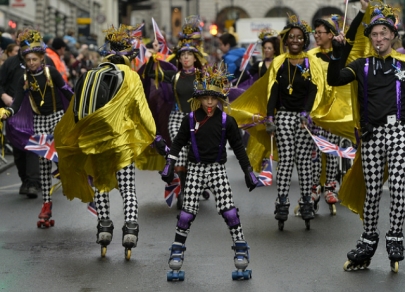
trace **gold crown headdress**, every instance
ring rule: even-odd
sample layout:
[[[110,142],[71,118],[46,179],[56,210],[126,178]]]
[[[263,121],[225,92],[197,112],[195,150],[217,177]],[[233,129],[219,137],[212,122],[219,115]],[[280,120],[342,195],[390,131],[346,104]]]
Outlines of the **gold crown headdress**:
[[[117,29],[113,25],[108,29],[103,31],[105,34],[105,43],[100,50],[100,54],[106,58],[113,55],[119,55],[124,57],[126,63],[128,62],[136,56],[139,50],[137,47],[140,37],[137,32],[141,29],[141,25],[137,25],[136,27],[123,25],[121,24]]]
[[[273,29],[266,28],[261,30],[258,36],[259,39],[263,41],[268,39],[272,37],[277,37],[278,33],[277,31]]]
[[[18,39],[20,43],[21,51],[22,55],[24,56],[29,53],[36,52],[41,53],[45,53],[46,47],[45,43],[43,42],[41,34],[36,30],[32,29],[26,29],[19,35]]]
[[[200,103],[198,97],[208,96],[212,96],[220,99],[221,103],[228,103],[228,94],[230,90],[231,86],[228,77],[230,76],[227,72],[225,67],[215,65],[206,65],[201,69],[196,69],[195,73],[194,90],[192,97],[193,97],[191,106],[192,110],[196,110],[200,107]]]
[[[391,6],[379,1],[379,3],[371,7],[373,10],[371,15],[371,19],[369,24],[365,26],[364,34],[367,38],[370,34],[372,29],[375,25],[384,25],[390,28],[390,30],[394,32],[395,36],[398,36],[397,24],[398,22],[398,15],[399,9],[391,7]]]
[[[295,15],[291,15],[287,14],[289,19],[288,23],[284,28],[279,34],[281,37],[282,42],[281,43],[281,49],[283,48],[285,41],[285,39],[289,31],[293,28],[298,28],[303,31],[305,41],[304,43],[304,47],[302,48],[306,49],[309,45],[310,41],[309,33],[311,33],[312,29],[308,22],[301,20]]]

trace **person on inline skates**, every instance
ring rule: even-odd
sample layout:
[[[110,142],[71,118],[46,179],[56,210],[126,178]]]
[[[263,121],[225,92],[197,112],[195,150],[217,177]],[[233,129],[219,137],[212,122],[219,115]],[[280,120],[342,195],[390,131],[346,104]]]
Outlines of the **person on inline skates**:
[[[317,154],[312,164],[313,172],[312,198],[314,201],[314,208],[316,213],[319,208],[319,202],[322,188],[324,190],[324,198],[330,209],[332,215],[336,215],[336,209],[335,204],[339,201],[336,188],[337,184],[336,179],[338,171],[338,157],[330,154],[323,155],[317,146],[314,144],[314,148]],[[313,54],[318,58],[322,65],[325,81],[326,83],[327,70],[329,61],[332,54],[332,41],[334,36],[337,36],[342,29],[343,19],[338,15],[330,15],[332,17],[316,19],[314,23],[314,37],[318,47],[307,52]],[[349,29],[346,34],[347,41],[345,50],[349,53],[352,47],[348,42],[354,42],[358,26],[361,25],[364,14],[368,7],[369,3],[365,0],[360,0],[361,4],[361,9],[351,23]],[[333,88],[326,84],[326,90],[324,90],[324,99],[341,98],[345,96],[350,96],[351,88],[351,83],[343,87]],[[319,126],[315,126],[317,133],[325,137],[330,142],[338,146],[342,138]],[[322,187],[321,183],[322,163],[323,158],[325,158],[326,181]],[[343,62],[347,61],[342,58]],[[314,118],[315,125],[317,124]]]
[[[25,127],[21,135],[31,132],[31,134],[39,135],[41,134],[52,135],[56,125],[60,120],[64,114],[67,105],[73,95],[71,88],[65,82],[59,72],[53,67],[45,65],[45,52],[46,46],[39,32],[30,28],[26,28],[23,32],[19,34],[19,40],[21,48],[21,54],[25,62],[25,72],[20,78],[16,86],[16,91],[14,95],[14,101],[10,107],[0,108],[0,118],[15,121],[13,115],[17,119],[26,118],[27,125],[33,126],[29,131]],[[52,162],[44,157],[39,157],[40,184],[41,184],[43,202],[40,213],[38,217],[37,227],[43,228],[47,228],[54,225],[54,220],[51,220],[52,214],[52,180],[53,176],[52,171]],[[21,141],[21,144],[27,144],[29,136],[25,141]]]
[[[249,279],[252,271],[246,269],[249,263],[248,245],[244,236],[237,208],[234,203],[229,181],[227,177],[225,164],[227,160],[226,145],[228,141],[236,156],[245,175],[245,182],[250,192],[256,187],[258,181],[252,169],[240,136],[238,126],[233,117],[229,116],[216,105],[225,103],[230,86],[225,72],[216,67],[205,66],[202,70],[196,69],[196,76],[194,86],[193,98],[191,106],[192,111],[183,118],[179,131],[173,142],[168,156],[166,165],[161,173],[162,180],[169,183],[173,180],[175,164],[182,147],[191,142],[191,146],[188,155],[188,170],[186,180],[183,205],[177,221],[175,238],[171,248],[171,253],[168,266],[173,270],[167,273],[167,280],[184,280],[184,271],[180,271],[184,258],[185,244],[191,225],[199,211],[199,196],[204,189],[208,188],[214,196],[218,213],[222,215],[231,233],[235,255],[234,260],[237,270],[233,274],[233,279]]]
[[[278,221],[279,230],[283,230],[285,222],[288,218],[290,202],[288,197],[293,167],[296,163],[298,173],[300,189],[299,210],[303,220],[305,220],[306,228],[310,228],[310,220],[314,219],[314,205],[311,195],[312,178],[311,155],[313,141],[305,126],[311,128],[311,120],[310,115],[315,99],[320,99],[323,93],[324,79],[321,65],[315,56],[307,54],[304,50],[309,46],[311,27],[304,20],[299,20],[297,16],[291,15],[288,24],[280,34],[282,46],[286,45],[288,52],[282,54],[274,59],[270,67],[269,88],[270,94],[267,105],[266,131],[270,135],[275,135],[275,139],[278,150],[277,185],[278,197],[275,203],[275,217]]]
[[[138,50],[134,46],[135,37],[133,31],[137,29],[122,25],[118,28],[112,27],[106,30],[106,42],[100,52],[104,57],[103,62],[96,68],[90,70],[79,79],[75,87],[75,97],[66,115],[57,126],[55,132],[55,142],[59,157],[59,167],[61,179],[65,195],[70,199],[77,197],[86,202],[94,201],[96,206],[98,219],[97,231],[97,241],[101,246],[101,254],[103,258],[112,239],[114,226],[110,216],[110,206],[109,193],[113,188],[118,188],[123,200],[125,222],[122,228],[122,244],[125,248],[125,256],[128,261],[131,256],[131,249],[137,246],[139,228],[138,223],[138,204],[135,187],[135,160],[154,141],[156,133],[156,126],[146,100],[139,75],[130,68],[130,61],[137,56]],[[92,177],[95,188],[95,193],[88,183],[88,176]],[[160,146],[163,141],[156,135],[156,146]]]
[[[379,216],[379,205],[383,189],[384,167],[388,163],[388,175],[390,200],[390,227],[386,235],[386,248],[393,272],[398,272],[398,263],[404,259],[403,252],[403,227],[405,212],[404,178],[405,164],[405,143],[403,138],[405,134],[405,92],[402,85],[405,80],[405,56],[397,52],[391,48],[391,43],[399,35],[396,25],[397,17],[393,8],[381,2],[371,6],[371,20],[364,30],[364,35],[369,38],[372,48],[369,54],[352,62],[345,67],[340,61],[344,39],[343,33],[333,39],[333,53],[328,67],[327,80],[330,86],[339,86],[358,80],[358,97],[351,99],[358,104],[361,129],[361,144],[357,152],[355,162],[361,164],[362,175],[351,171],[341,186],[341,193],[346,185],[353,184],[357,188],[348,188],[348,192],[354,197],[359,196],[359,191],[362,187],[360,178],[364,178],[365,186],[365,199],[362,212],[363,217],[363,232],[355,248],[347,253],[348,260],[344,266],[344,270],[354,270],[368,267],[372,258],[376,251],[379,240],[379,233],[377,227]]]

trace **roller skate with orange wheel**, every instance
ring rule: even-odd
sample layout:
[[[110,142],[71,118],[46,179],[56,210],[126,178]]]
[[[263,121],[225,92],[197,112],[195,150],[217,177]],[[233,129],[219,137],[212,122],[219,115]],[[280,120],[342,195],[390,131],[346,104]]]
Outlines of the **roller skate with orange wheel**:
[[[326,184],[324,188],[324,195],[326,203],[330,206],[329,207],[331,215],[336,215],[336,208],[335,204],[339,202],[336,191],[336,182],[330,182]]]
[[[54,220],[50,220],[50,219],[52,216],[52,202],[45,202],[42,207],[41,211],[38,217],[40,219],[37,223],[37,227],[40,228],[46,228],[53,227],[54,225]]]
[[[139,225],[134,221],[129,221],[124,224],[124,225],[122,229],[123,233],[122,240],[122,244],[124,248],[125,246],[125,258],[126,260],[130,260],[131,256],[131,249],[137,246],[138,237],[139,229]]]
[[[100,244],[101,246],[101,257],[105,258],[107,250],[107,247],[110,243],[112,241],[113,233],[114,226],[112,220],[108,219],[103,219],[98,222],[97,229],[97,239],[96,243]]]

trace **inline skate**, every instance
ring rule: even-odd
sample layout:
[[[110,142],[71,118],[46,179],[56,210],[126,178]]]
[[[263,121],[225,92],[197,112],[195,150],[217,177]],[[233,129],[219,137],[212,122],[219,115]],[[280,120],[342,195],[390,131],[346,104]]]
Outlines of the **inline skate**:
[[[397,273],[399,269],[399,261],[401,261],[404,259],[403,250],[404,252],[403,239],[403,233],[387,233],[386,236],[386,248],[390,261],[391,270],[395,273]]]
[[[110,243],[112,241],[113,233],[114,226],[112,220],[108,219],[103,219],[98,222],[97,229],[98,230],[97,235],[97,239],[96,243],[100,244],[101,246],[101,257],[105,257],[107,251],[107,247]]]
[[[320,197],[322,190],[322,189],[321,185],[314,184],[311,189],[311,197],[313,201],[314,212],[315,214],[318,212],[319,208]],[[301,216],[300,209],[300,205],[298,205],[294,208],[294,212],[295,216]]]
[[[50,220],[50,219],[52,216],[52,202],[44,202],[40,214],[38,215],[39,221],[37,221],[37,227],[40,228],[46,228],[53,227],[54,225],[54,220]]]
[[[336,208],[335,204],[339,201],[337,196],[336,189],[336,182],[333,181],[326,184],[324,188],[324,195],[326,203],[330,206],[329,207],[331,215],[336,215]]]
[[[378,245],[379,239],[379,235],[376,233],[369,235],[364,232],[361,236],[357,243],[356,248],[348,252],[347,255],[348,261],[346,261],[343,268],[346,271],[364,269],[368,267],[371,263],[371,259],[375,253]]]
[[[274,213],[275,215],[275,219],[278,220],[278,227],[280,231],[282,231],[284,227],[284,222],[287,221],[289,212],[289,208],[290,204],[288,197],[285,195],[279,195],[275,203],[275,209]]]
[[[240,241],[235,241],[233,247],[232,245],[232,249],[235,251],[234,262],[235,266],[237,270],[233,271],[232,274],[232,279],[235,280],[247,280],[251,278],[252,276],[252,270],[246,269],[249,263],[249,251],[248,251],[250,248],[245,240],[238,240]]]
[[[185,276],[185,272],[181,270],[180,270],[182,266],[184,258],[184,252],[186,249],[185,245],[181,243],[177,242],[173,242],[171,249],[170,247],[171,252],[169,260],[169,266],[171,270],[167,272],[167,281],[184,281]]]
[[[131,256],[131,249],[137,246],[138,237],[139,229],[139,225],[134,221],[127,221],[122,228],[123,233],[122,238],[122,244],[124,248],[125,246],[125,256],[126,260],[130,260]]]
[[[303,220],[305,221],[306,229],[309,230],[310,228],[310,220],[315,219],[314,203],[311,197],[312,196],[302,196],[300,200],[298,201],[299,205],[299,211]]]

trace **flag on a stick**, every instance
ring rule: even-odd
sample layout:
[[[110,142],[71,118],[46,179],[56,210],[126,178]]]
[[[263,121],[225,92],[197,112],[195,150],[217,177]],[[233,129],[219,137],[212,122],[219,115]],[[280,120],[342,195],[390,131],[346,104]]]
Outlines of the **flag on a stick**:
[[[165,192],[164,197],[169,207],[172,207],[174,204],[181,190],[181,186],[180,179],[176,173],[175,172],[173,181],[169,184],[166,184],[165,188]]]
[[[54,142],[54,138],[52,134],[35,134],[30,137],[26,146],[25,147],[26,150],[33,152],[39,156],[55,162],[58,162],[58,156],[56,151]]]
[[[155,18],[152,18],[152,22],[155,36],[160,45],[160,53],[166,56],[171,53],[167,45],[166,41],[157,24],[154,19]]]
[[[259,175],[257,176],[259,182],[257,185],[257,187],[268,186],[272,185],[273,178],[272,171],[273,158],[271,154],[269,158],[270,159],[266,159],[263,164],[263,169]]]
[[[312,137],[320,151],[325,153],[344,158],[355,159],[356,149],[352,147],[342,148],[337,145],[330,142],[324,137],[322,136],[311,135]]]
[[[244,54],[242,58],[241,64],[239,70],[240,71],[242,72],[246,67],[249,62],[250,59],[252,55],[255,50],[256,44],[258,43],[253,43],[249,45]]]

